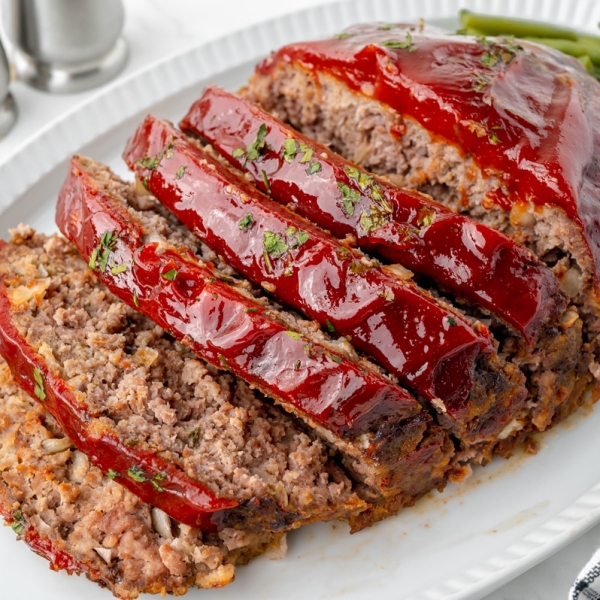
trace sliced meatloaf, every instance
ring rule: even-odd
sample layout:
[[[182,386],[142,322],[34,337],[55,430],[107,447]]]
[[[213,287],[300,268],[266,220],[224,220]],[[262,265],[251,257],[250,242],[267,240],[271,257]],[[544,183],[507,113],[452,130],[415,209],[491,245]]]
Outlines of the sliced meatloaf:
[[[90,463],[88,457],[77,450],[45,409],[16,386],[5,361],[0,358],[0,513],[18,536],[36,552],[48,560],[53,569],[86,575],[89,579],[110,589],[116,597],[126,599],[135,598],[142,592],[181,595],[191,587],[210,588],[225,586],[233,580],[235,564],[245,564],[253,557],[264,552],[273,557],[285,555],[285,533],[249,532],[224,528],[219,534],[206,533],[173,521],[161,510],[143,503],[134,495]]]
[[[413,397],[380,372],[375,365],[357,357],[345,339],[334,342],[319,331],[318,324],[298,319],[269,302],[265,296],[254,297],[249,282],[235,277],[230,266],[218,271],[199,254],[200,242],[150,196],[138,197],[132,188],[99,163],[75,156],[59,199],[57,218],[60,227],[78,246],[103,281],[127,303],[152,317],[205,359],[242,377],[303,420],[309,430],[321,436],[338,456],[354,481],[358,495],[373,506],[373,511],[358,503],[347,512],[354,530],[369,523],[372,515],[378,518],[397,511],[431,489],[443,487],[454,446]],[[103,241],[110,230],[115,241],[107,252]],[[357,521],[351,514],[361,510],[370,516]],[[97,248],[103,248],[101,257],[94,254]]]
[[[365,507],[352,490],[352,483],[332,461],[329,449],[290,415],[266,401],[242,381],[202,361],[155,324],[109,294],[72,246],[61,237],[46,238],[23,226],[17,230],[12,243],[0,247],[0,350],[14,374],[16,382],[48,408],[77,447],[89,456],[91,461],[147,502],[163,509],[178,521],[212,530],[234,527],[261,530],[284,530],[315,519],[346,518]]]
[[[597,160],[599,87],[573,59],[534,44],[452,35],[427,27],[375,23],[353,27],[332,39],[287,45],[262,62],[242,93],[308,135],[328,145],[356,163],[395,182],[432,194],[435,199],[499,229],[531,249],[553,272],[571,301],[561,322],[547,328],[550,349],[540,352],[524,345],[491,317],[490,326],[500,341],[500,352],[513,355],[530,380],[531,402],[540,401],[532,426],[541,430],[596,392],[600,366],[598,339],[600,324],[597,291],[600,208]],[[572,326],[582,328],[580,347],[560,342],[559,329]]]
[[[158,200],[240,273],[269,290],[277,300],[316,320],[325,328],[348,338],[356,349],[363,352],[398,378],[402,385],[443,411],[444,426],[465,446],[486,442],[494,442],[523,406],[527,394],[521,373],[496,355],[494,343],[485,327],[464,319],[462,314],[437,300],[410,281],[384,268],[361,252],[348,246],[290,210],[273,201],[164,121],[148,116],[130,139],[125,152],[126,160]],[[146,167],[150,157],[160,157],[151,169]],[[271,151],[263,149],[256,161],[263,165],[262,157]],[[265,139],[270,146],[273,142],[270,130]],[[183,167],[186,175],[177,177]]]

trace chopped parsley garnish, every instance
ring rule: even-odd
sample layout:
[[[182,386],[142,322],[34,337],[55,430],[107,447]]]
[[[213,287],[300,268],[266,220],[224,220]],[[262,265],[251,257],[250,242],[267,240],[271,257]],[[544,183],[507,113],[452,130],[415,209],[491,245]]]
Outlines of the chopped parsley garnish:
[[[158,472],[151,478],[150,482],[154,488],[157,492],[163,492],[164,488],[157,482],[162,481],[166,480],[166,474],[162,472]]]
[[[34,367],[33,375],[35,383],[35,387],[34,392],[37,398],[42,402],[46,399],[46,395],[44,387],[44,377],[38,366]]]
[[[345,39],[353,36],[356,34],[349,32],[343,32],[333,36],[335,40],[336,39]]]
[[[341,246],[336,249],[336,252],[338,259],[343,261],[348,259],[351,255],[351,251],[348,247],[344,246]]]
[[[310,163],[309,167],[307,169],[307,174],[312,175],[321,171],[322,167],[321,163],[317,161],[315,161]]]
[[[360,197],[359,193],[355,190],[351,189],[349,186],[342,182],[338,181],[337,184],[338,188],[341,192],[342,196],[340,199],[341,205],[344,212],[349,217],[354,215],[354,209],[356,204],[360,201]]]
[[[501,143],[502,142],[500,138],[493,132],[491,132],[488,137],[489,142],[493,145],[496,145]]]
[[[160,276],[169,281],[174,281],[176,278],[178,273],[176,269],[174,268],[173,268],[161,274],[162,275]]]
[[[25,528],[24,518],[22,513],[19,509],[12,514],[12,518],[11,527],[14,532],[18,535],[20,535],[24,532]]]
[[[418,49],[418,47],[412,43],[412,37],[408,31],[406,35],[405,41],[391,40],[383,41],[382,44],[385,47],[393,49],[407,49],[410,53]]]
[[[383,30],[386,31],[390,30],[395,26],[391,24],[385,24],[383,25],[378,27],[379,30]]]
[[[335,355],[328,353],[326,353],[327,357],[331,359],[333,361],[338,364],[338,365],[342,363],[342,359],[339,357]]]
[[[285,161],[291,164],[295,159],[297,155],[301,153],[300,164],[309,164],[306,171],[309,176],[310,175],[317,173],[323,168],[320,162],[311,160],[315,150],[303,142],[299,142],[293,138],[286,138],[282,147],[281,154]]]
[[[270,256],[274,258],[279,258],[288,251],[289,248],[285,241],[277,234],[270,231],[266,231],[263,237],[263,246],[266,253]]]
[[[270,185],[266,171],[263,168],[261,171],[264,185],[267,192],[270,195],[271,191]]]
[[[138,293],[134,290],[132,295],[133,297],[133,302],[136,307],[139,307],[139,300],[137,294]]]
[[[195,427],[188,435],[191,445],[195,445],[199,439],[200,429],[199,427]]]
[[[183,178],[186,172],[187,167],[182,165],[177,171],[176,174],[176,179],[179,180]]]
[[[135,438],[127,441],[127,446],[134,447],[138,445],[139,445],[139,439]]]
[[[354,274],[361,274],[369,270],[371,268],[362,262],[358,260],[353,260],[351,264],[350,263],[349,271]]]
[[[105,272],[111,252],[113,252],[116,247],[118,236],[114,231],[107,231],[102,235],[100,243],[92,251],[88,265],[90,269],[95,270],[98,265],[101,272]]]
[[[297,341],[301,339],[302,335],[301,333],[289,330],[285,330],[287,331],[283,332],[295,341]]]
[[[283,145],[281,154],[286,162],[291,163],[293,162],[298,152],[298,148],[296,140],[293,138],[286,138]]]
[[[296,371],[299,370],[299,369],[301,365],[301,361],[299,360],[298,359],[295,363],[294,368]]]
[[[111,267],[111,271],[113,275],[117,275],[121,273],[126,272],[128,268],[126,264],[116,265],[113,264]]]
[[[424,206],[420,208],[418,214],[417,223],[420,227],[425,228],[431,225],[435,220],[436,215],[434,211],[428,207]]]
[[[111,468],[109,468],[107,472],[107,476],[111,479],[114,480],[121,475],[118,472]]]
[[[224,368],[228,370],[230,370],[230,366],[227,360],[223,355],[219,354],[218,357],[219,361]]]
[[[259,309],[255,307],[249,307],[245,309],[246,314],[247,313],[255,313],[259,311]]]
[[[127,472],[130,478],[137,482],[144,482],[148,480],[144,472],[140,467],[136,465],[132,465]]]
[[[135,164],[140,167],[146,169],[151,170],[155,169],[158,165],[160,161],[160,157],[157,155],[153,155],[155,156],[150,156],[144,157],[138,160]]]
[[[332,333],[336,333],[336,331],[335,327],[331,322],[329,319],[327,319],[325,324],[328,331]]]
[[[486,66],[491,68],[495,66],[500,58],[497,55],[493,53],[488,51],[489,52],[486,52],[482,55],[481,60],[482,64]]]
[[[452,327],[456,326],[456,321],[454,317],[446,317],[446,320],[449,326]]]
[[[255,222],[254,218],[252,214],[253,213],[247,213],[239,222],[239,227],[242,231],[246,232],[247,231],[252,227]]]
[[[172,142],[170,142],[167,146],[166,148],[165,155],[167,159],[172,159],[173,157],[173,147],[174,147]]]
[[[265,139],[267,132],[267,127],[265,123],[262,123],[259,128],[255,139],[248,145],[247,149],[237,148],[232,152],[232,157],[236,159],[244,159],[242,166],[245,166],[247,162],[257,160],[264,151],[270,148]]]
[[[371,205],[369,208],[369,213],[363,212],[360,218],[360,228],[367,233],[374,231],[382,227],[387,222],[387,215],[378,205]]]

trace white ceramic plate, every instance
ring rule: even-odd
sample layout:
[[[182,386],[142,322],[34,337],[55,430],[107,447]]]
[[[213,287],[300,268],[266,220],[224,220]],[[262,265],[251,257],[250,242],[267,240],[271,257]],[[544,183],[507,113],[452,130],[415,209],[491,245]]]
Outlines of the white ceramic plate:
[[[319,524],[291,533],[288,558],[274,563],[262,558],[239,570],[236,582],[223,590],[191,591],[189,597],[215,600],[323,598],[397,600],[476,600],[563,547],[600,520],[600,435],[600,413],[586,409],[540,439],[541,449],[537,455],[516,457],[510,461],[495,461],[460,487],[451,486],[442,494],[436,494],[397,516],[351,537],[345,525]],[[55,230],[53,214],[56,193],[64,176],[67,157],[74,152],[89,154],[125,174],[119,155],[125,140],[146,111],[177,121],[208,81],[236,89],[250,73],[254,63],[272,49],[292,40],[330,35],[352,23],[365,20],[408,21],[422,17],[439,22],[455,17],[459,7],[547,20],[584,29],[600,21],[600,4],[595,0],[504,1],[414,0],[358,0],[311,9],[261,24],[162,61],[104,89],[60,119],[49,124],[0,167],[0,232],[22,220],[47,233]],[[3,577],[1,597],[10,600],[66,600],[107,598],[109,594],[83,579],[53,573],[22,544],[15,544],[10,529],[0,531],[0,561]]]

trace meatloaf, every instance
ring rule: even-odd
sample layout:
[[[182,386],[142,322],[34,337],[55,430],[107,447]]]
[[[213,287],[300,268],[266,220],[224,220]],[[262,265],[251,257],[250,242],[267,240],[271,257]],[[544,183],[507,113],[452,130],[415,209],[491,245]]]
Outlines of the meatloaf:
[[[494,442],[522,408],[526,397],[522,373],[496,356],[494,343],[484,325],[464,319],[463,315],[437,300],[407,279],[380,267],[378,263],[267,197],[164,121],[148,116],[129,140],[125,153],[126,160],[160,202],[243,275],[269,290],[276,299],[314,319],[330,331],[349,338],[356,349],[363,352],[398,378],[403,386],[444,411],[444,427],[466,446],[482,442]],[[149,157],[158,157],[148,168]],[[269,130],[267,144],[273,144]],[[185,177],[177,176],[184,167]],[[245,218],[249,225],[240,228]]]
[[[438,201],[498,229],[533,251],[553,272],[571,301],[562,324],[551,325],[546,331],[551,340],[560,327],[573,323],[582,330],[581,348],[563,367],[559,359],[550,369],[547,359],[553,351],[538,352],[525,346],[490,314],[490,327],[500,342],[500,352],[514,355],[529,379],[532,403],[543,398],[532,427],[542,430],[597,392],[600,371],[598,333],[600,326],[597,290],[600,207],[597,160],[599,88],[575,60],[549,49],[521,41],[453,35],[430,27],[376,23],[355,26],[329,40],[289,44],[261,63],[242,94],[370,171],[386,176],[393,182],[431,194]],[[566,377],[567,381],[557,395],[555,384]],[[563,357],[569,357],[569,346],[563,346]]]
[[[51,569],[86,575],[91,580],[110,589],[116,597],[126,599],[135,598],[142,592],[181,595],[191,587],[210,588],[225,586],[233,580],[235,564],[245,564],[256,555],[264,553],[271,557],[284,556],[286,547],[285,533],[249,532],[225,528],[218,534],[206,533],[173,521],[161,510],[143,503],[113,479],[91,464],[87,456],[76,449],[50,414],[15,385],[5,361],[0,358],[0,513],[16,534],[37,553],[50,561]]]
[[[260,530],[284,530],[308,521],[347,517],[366,506],[354,493],[352,483],[332,459],[330,449],[293,417],[268,402],[244,382],[205,363],[158,326],[108,293],[71,245],[61,237],[46,238],[23,226],[16,231],[12,243],[0,247],[1,299],[0,350],[14,374],[16,382],[47,407],[80,450],[84,451],[96,465],[154,506],[160,507],[178,521],[211,529],[233,527]]]
[[[254,297],[249,282],[235,277],[230,267],[223,267],[229,275],[213,268],[198,252],[200,243],[151,197],[134,195],[132,187],[97,162],[74,156],[71,169],[60,195],[57,213],[58,226],[73,240],[102,280],[128,304],[150,316],[205,359],[242,377],[300,418],[333,449],[355,482],[357,494],[374,509],[349,502],[347,509],[353,531],[406,505],[430,490],[443,487],[454,446],[413,397],[380,372],[375,365],[357,357],[345,339],[335,343],[319,331],[318,324],[302,320],[270,303],[266,297]],[[110,229],[115,241],[103,264],[94,255]],[[352,515],[362,510],[360,522]]]

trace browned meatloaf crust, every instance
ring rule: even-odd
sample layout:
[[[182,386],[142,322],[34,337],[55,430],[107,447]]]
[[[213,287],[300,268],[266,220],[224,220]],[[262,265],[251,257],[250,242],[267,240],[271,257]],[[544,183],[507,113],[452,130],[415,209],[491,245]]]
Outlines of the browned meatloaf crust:
[[[49,414],[15,385],[5,361],[0,358],[0,512],[18,536],[49,561],[53,569],[85,574],[89,579],[107,587],[119,598],[136,598],[141,592],[182,595],[191,587],[209,588],[225,586],[234,579],[234,564],[245,564],[253,557],[264,552],[273,557],[283,556],[286,547],[285,534],[255,533],[226,529],[217,534],[207,534],[173,521],[163,512],[146,504],[91,464],[86,456],[75,449]]]
[[[595,394],[600,376],[600,349],[597,341],[600,330],[600,314],[594,288],[593,269],[578,226],[554,206],[537,207],[516,203],[509,213],[484,200],[490,181],[484,177],[471,156],[443,139],[431,135],[423,125],[394,111],[387,105],[352,89],[330,73],[289,60],[276,60],[286,53],[282,48],[267,68],[258,69],[241,93],[306,134],[327,145],[367,169],[386,176],[395,183],[415,187],[436,199],[500,229],[535,252],[540,259],[551,267],[571,301],[561,323],[548,324],[538,343],[532,348],[492,316],[473,307],[461,306],[466,312],[488,324],[500,343],[500,354],[520,367],[527,377],[530,392],[528,408],[513,425],[523,430],[544,430]]]
[[[88,411],[83,436],[104,436],[108,431],[137,452],[149,451],[178,466],[189,477],[204,484],[221,497],[235,499],[240,505],[229,512],[220,527],[248,525],[255,529],[285,529],[307,521],[346,517],[365,506],[352,491],[352,483],[332,461],[329,449],[293,417],[262,399],[243,382],[204,363],[149,320],[126,306],[107,292],[70,244],[58,236],[47,238],[23,226],[16,233],[13,242],[0,249],[0,272],[12,304],[12,322],[35,355]],[[122,481],[139,480],[131,469],[119,475]],[[168,485],[168,480],[158,483],[159,491]]]

